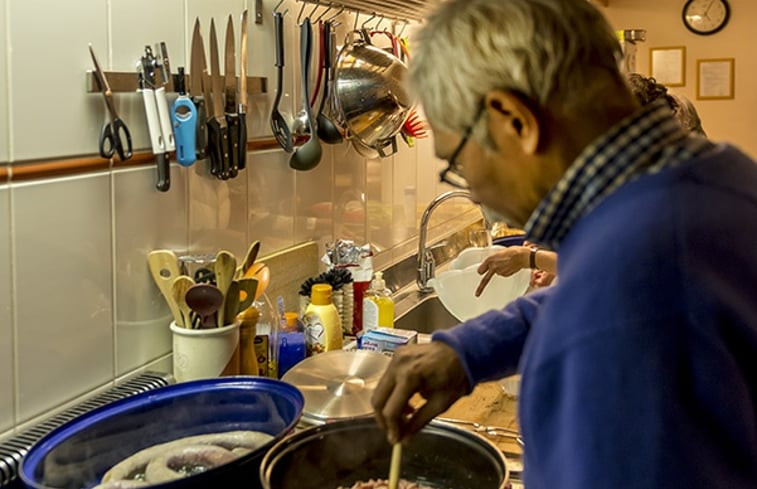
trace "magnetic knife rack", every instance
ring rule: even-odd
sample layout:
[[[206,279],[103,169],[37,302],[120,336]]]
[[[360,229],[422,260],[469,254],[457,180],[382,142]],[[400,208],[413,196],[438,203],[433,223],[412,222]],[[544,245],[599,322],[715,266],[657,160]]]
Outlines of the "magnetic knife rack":
[[[119,72],[105,71],[104,74],[113,93],[131,93],[136,92],[139,88],[139,78],[137,72]],[[247,89],[248,95],[267,94],[267,77],[251,77],[247,76]],[[86,73],[86,91],[89,93],[99,93],[101,89],[93,71],[89,70]],[[169,87],[177,87],[179,79],[179,74],[171,73],[172,81]],[[188,86],[189,75],[185,75],[185,86]],[[168,92],[175,92],[175,90],[168,90],[168,84],[166,87]],[[195,92],[190,95],[198,95]]]

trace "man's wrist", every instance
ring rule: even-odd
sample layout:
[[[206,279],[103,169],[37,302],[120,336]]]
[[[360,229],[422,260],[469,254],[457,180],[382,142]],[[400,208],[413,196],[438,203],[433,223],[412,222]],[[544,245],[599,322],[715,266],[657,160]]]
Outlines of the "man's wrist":
[[[529,264],[531,269],[538,269],[537,265],[536,264],[536,256],[537,254],[540,250],[537,248],[532,248],[529,255]]]

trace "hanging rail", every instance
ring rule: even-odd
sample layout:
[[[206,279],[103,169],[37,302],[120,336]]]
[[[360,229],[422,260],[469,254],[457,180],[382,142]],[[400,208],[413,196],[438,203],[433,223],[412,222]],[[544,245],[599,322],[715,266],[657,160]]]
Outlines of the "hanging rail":
[[[374,14],[379,18],[389,19],[406,22],[411,20],[415,21],[419,21],[423,19],[430,9],[439,3],[440,0],[338,0],[334,1],[324,0],[299,0],[306,3],[339,9],[343,8],[350,11],[362,14]]]

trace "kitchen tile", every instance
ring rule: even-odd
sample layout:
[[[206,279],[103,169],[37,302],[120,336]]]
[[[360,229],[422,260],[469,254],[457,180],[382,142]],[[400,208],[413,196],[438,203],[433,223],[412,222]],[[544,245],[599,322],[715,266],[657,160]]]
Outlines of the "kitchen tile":
[[[439,172],[444,168],[445,162],[435,157],[433,139],[433,134],[430,138],[416,140],[417,160],[417,190],[418,206],[422,211],[428,203],[432,201],[435,196],[444,191],[451,189],[448,185],[439,183]]]
[[[8,141],[9,120],[8,105],[9,97],[7,79],[7,59],[6,55],[7,51],[6,36],[0,36],[0,162],[6,162],[9,158]],[[0,0],[0,25],[5,33],[6,21],[6,8],[7,0]]]
[[[16,422],[21,422],[112,379],[114,372],[112,298],[110,176],[106,172],[96,174],[19,184],[12,187],[16,276],[16,348],[18,375],[17,393],[19,410]]]
[[[85,71],[93,69],[87,43],[92,43],[102,62],[107,62],[107,21],[106,3],[100,0],[80,0],[76,2],[53,2],[9,1],[8,18],[10,49],[10,98],[13,102],[11,117],[14,154],[10,155],[14,161],[71,155],[90,154],[97,152],[97,142],[105,115],[101,96],[87,93],[84,88]],[[41,118],[54,122],[54,130],[46,130],[43,137],[39,130]]]
[[[289,155],[283,151],[268,151],[253,154],[247,171],[249,183],[249,204],[247,221],[249,228],[249,239],[261,241],[260,255],[265,255],[294,245],[295,191],[295,172],[288,167]]]
[[[0,433],[13,425],[14,417],[14,373],[13,338],[11,271],[12,261],[10,247],[10,193],[8,187],[0,184]]]
[[[326,243],[333,242],[333,161],[334,147],[324,144],[322,161],[313,170],[295,172],[296,179],[295,184],[296,191],[295,208],[296,221],[295,228],[295,242],[316,241],[323,250]]]
[[[367,237],[368,241],[379,251],[391,248],[397,239],[393,226],[393,197],[392,193],[393,173],[393,157],[378,159],[367,159],[366,165]]]
[[[228,250],[241,260],[249,245],[247,237],[248,224],[246,212],[248,203],[246,174],[249,170],[243,171],[235,178],[223,181],[209,174],[207,159],[197,162],[187,170],[189,210],[189,251],[193,253],[215,253],[221,249]]]
[[[393,204],[395,209],[393,226],[398,239],[395,244],[411,237],[417,232],[420,215],[418,208],[417,183],[417,169],[418,153],[417,148],[408,148],[402,145],[394,158],[393,189]]]
[[[154,55],[158,56],[159,50],[155,45],[162,41],[166,43],[172,73],[176,73],[178,66],[187,66],[188,62],[185,45],[184,0],[163,0],[159,2],[148,0],[110,0],[110,33],[112,58],[108,60],[104,46],[99,55],[101,62],[114,71],[133,72],[145,50],[146,45],[151,46]],[[135,149],[146,149],[150,147],[150,142],[141,93],[118,93],[115,97],[119,114],[129,127]],[[176,97],[175,93],[168,92],[167,97],[170,104]]]
[[[359,246],[367,243],[366,224],[367,205],[366,200],[366,160],[354,150],[350,144],[345,143],[334,147],[334,238],[355,241]]]
[[[155,168],[140,168],[116,171],[113,176],[114,186],[116,299],[116,375],[121,375],[170,352],[172,347],[170,331],[168,325],[172,318],[163,296],[151,277],[147,263],[147,254],[154,249],[171,249],[179,255],[186,253],[188,245],[186,178],[187,169],[175,164],[171,167],[171,190],[165,193],[154,190]]]

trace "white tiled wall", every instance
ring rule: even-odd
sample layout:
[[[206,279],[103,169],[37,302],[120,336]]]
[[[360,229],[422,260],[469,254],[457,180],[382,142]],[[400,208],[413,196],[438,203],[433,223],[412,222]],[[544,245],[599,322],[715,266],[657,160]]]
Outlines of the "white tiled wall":
[[[0,394],[0,432],[11,427],[14,419],[14,384],[13,343],[11,282],[10,225],[10,212],[9,191],[7,186],[0,186]]]
[[[277,149],[248,154],[248,169],[232,180],[222,182],[208,175],[206,160],[187,168],[172,164],[172,185],[168,194],[155,191],[156,169],[152,165],[0,186],[0,437],[40,415],[145,368],[170,369],[171,340],[166,325],[170,315],[146,268],[145,253],[156,248],[198,252],[226,249],[241,257],[252,239],[262,241],[261,256],[310,240],[322,244],[341,238],[373,243],[382,251],[374,261],[379,268],[417,247],[417,221],[427,201],[446,188],[436,183],[439,164],[434,158],[430,138],[409,149],[401,142],[398,154],[385,160],[367,160],[348,145],[324,146],[324,158],[312,172],[296,172],[289,168],[289,154]],[[200,16],[206,44],[210,17],[216,18],[221,51],[227,14],[234,14],[237,35],[241,9],[250,8],[249,75],[268,77],[268,93],[250,100],[247,121],[252,136],[268,136],[270,106],[275,88],[272,9],[278,0],[264,0],[263,25],[254,24],[254,0],[166,0],[158,3],[145,0],[0,1],[0,26],[11,28],[0,37],[0,162],[94,155],[105,114],[101,96],[84,92],[84,73],[93,68],[86,45],[91,42],[105,68],[130,72],[147,44],[167,41],[172,67],[186,65],[194,16]],[[287,47],[282,110],[290,115],[300,107],[295,19],[300,5],[286,0],[285,40]],[[131,131],[136,150],[149,146],[141,101],[136,94],[116,94],[118,109]],[[435,222],[442,223],[459,208],[450,205],[451,212],[439,211]],[[340,41],[353,21],[346,15],[338,37]]]
[[[20,419],[32,417],[63,400],[101,385],[113,377],[114,355],[113,351],[111,222],[110,175],[101,173],[87,176],[12,186],[16,280],[15,284],[17,331],[16,344],[18,359],[17,414]]]

